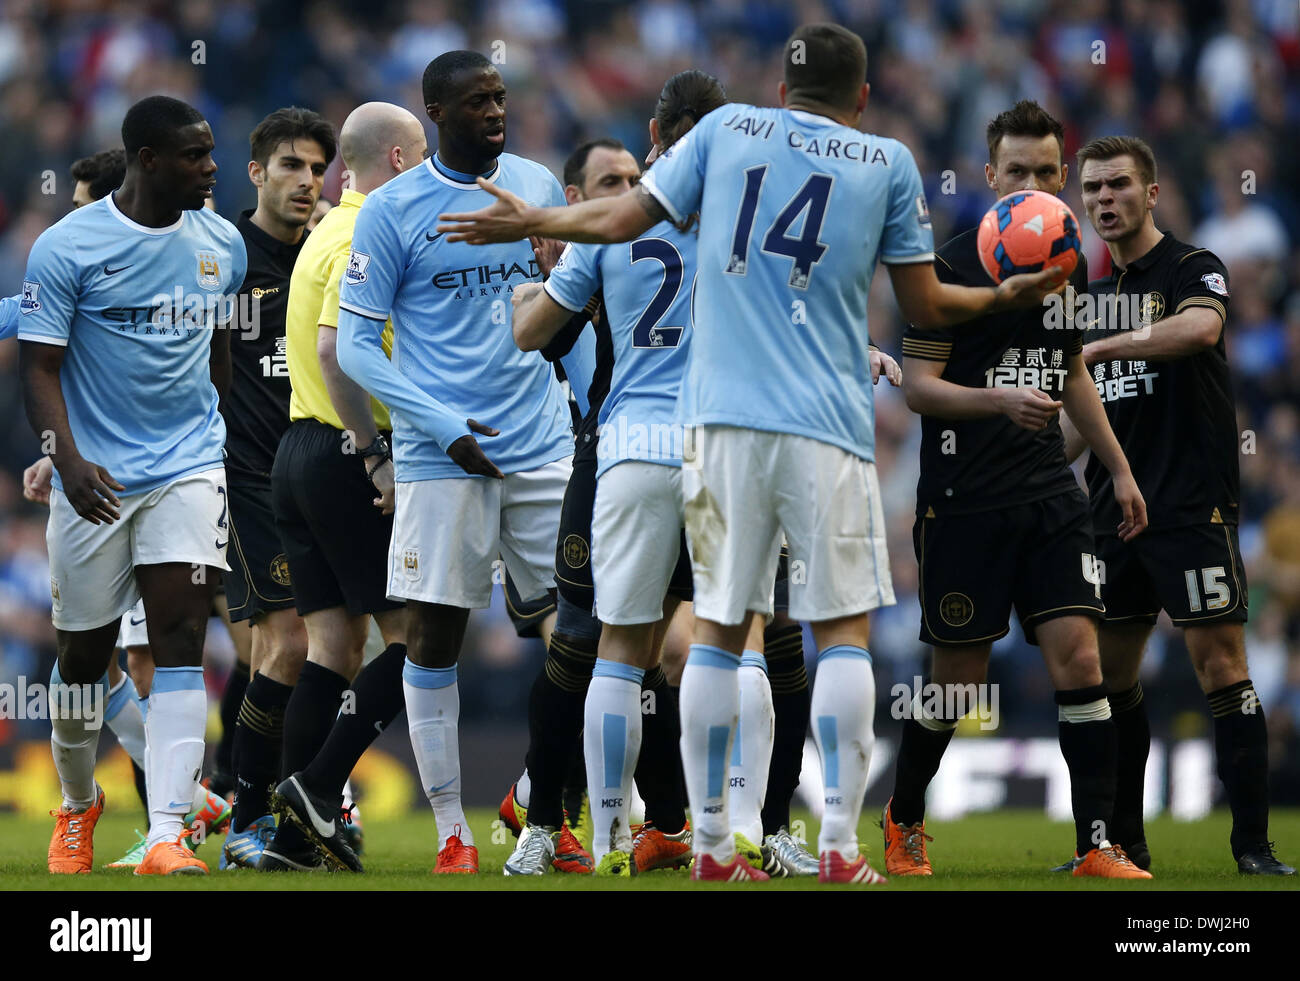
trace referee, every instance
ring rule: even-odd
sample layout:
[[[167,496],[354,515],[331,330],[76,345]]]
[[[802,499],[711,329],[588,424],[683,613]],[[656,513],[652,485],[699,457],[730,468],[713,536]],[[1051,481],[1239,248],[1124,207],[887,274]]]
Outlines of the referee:
[[[1241,874],[1293,875],[1296,870],[1275,858],[1268,836],[1268,745],[1263,709],[1249,677],[1244,637],[1248,598],[1238,539],[1239,472],[1236,416],[1223,334],[1229,295],[1226,269],[1214,253],[1181,242],[1156,228],[1153,217],[1159,193],[1154,155],[1144,140],[1128,136],[1097,139],[1078,150],[1083,202],[1090,222],[1110,250],[1112,275],[1088,286],[1095,298],[1127,296],[1129,311],[1141,311],[1134,324],[1105,324],[1115,329],[1094,331],[1082,350],[1115,433],[1123,446],[1148,503],[1150,526],[1145,534],[1126,543],[1118,538],[1109,476],[1094,458],[1086,467],[1105,615],[1100,635],[1101,662],[1119,737],[1119,767],[1113,836],[1143,869],[1151,863],[1142,823],[1143,782],[1150,735],[1139,672],[1144,646],[1162,608],[1180,628],[1213,717],[1217,764],[1233,817],[1230,845]],[[1067,429],[1069,459],[1079,454],[1077,438]]]
[[[391,424],[388,410],[340,370],[335,356],[341,279],[347,264],[356,219],[366,195],[402,172],[423,163],[427,142],[419,119],[399,106],[373,101],[351,112],[340,131],[340,152],[351,179],[337,206],[324,217],[299,255],[290,285],[286,326],[291,421],[276,455],[272,478],[276,526],[293,574],[294,597],[308,634],[308,655],[285,720],[285,728],[315,735],[310,741],[286,735],[282,775],[322,804],[331,821],[339,813],[344,780],[372,740],[404,707],[401,676],[406,655],[404,603],[387,599],[389,544],[394,506],[394,469],[390,450]],[[309,868],[318,862],[315,850],[294,824],[283,822],[258,867],[275,870]],[[358,677],[372,614],[387,647]],[[354,712],[339,715],[339,699],[356,675]],[[384,330],[384,350],[391,355],[392,324]],[[360,869],[348,849],[345,864]],[[322,842],[331,852],[346,847]]]
[[[279,775],[285,709],[306,653],[306,634],[293,606],[289,565],[277,536],[272,515],[270,474],[277,446],[289,420],[290,383],[285,356],[284,320],[290,276],[323,184],[324,174],[337,149],[332,125],[316,112],[295,107],[279,109],[265,117],[250,134],[249,178],[257,190],[257,209],[242,213],[237,224],[248,253],[249,268],[240,297],[237,332],[231,338],[232,386],[221,407],[227,427],[226,464],[229,489],[229,570],[224,579],[231,622],[252,621],[252,675],[239,712],[232,753],[237,791],[231,830],[225,842],[222,863],[254,868],[274,827],[266,797]]]

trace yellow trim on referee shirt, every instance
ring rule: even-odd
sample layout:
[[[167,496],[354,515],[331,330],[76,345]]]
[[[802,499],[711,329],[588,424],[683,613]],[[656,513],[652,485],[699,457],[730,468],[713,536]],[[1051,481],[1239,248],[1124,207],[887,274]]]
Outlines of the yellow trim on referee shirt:
[[[286,316],[286,352],[291,385],[290,420],[314,419],[340,430],[345,428],[328,395],[317,354],[318,324],[337,327],[339,316],[339,286],[349,257],[356,220],[366,195],[347,188],[342,193],[339,206],[330,210],[307,238],[296,261],[291,279]],[[381,430],[392,429],[387,408],[372,398],[372,412],[376,427]],[[393,332],[391,322],[386,324],[382,337],[383,350],[391,357]]]

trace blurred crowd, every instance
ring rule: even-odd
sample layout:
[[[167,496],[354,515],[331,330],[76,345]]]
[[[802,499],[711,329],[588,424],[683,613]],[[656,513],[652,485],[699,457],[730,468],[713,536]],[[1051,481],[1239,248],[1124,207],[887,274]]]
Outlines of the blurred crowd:
[[[380,98],[419,111],[421,74],[428,61],[447,49],[473,47],[496,61],[509,87],[508,150],[559,167],[580,140],[612,134],[638,154],[646,148],[646,124],[664,79],[686,67],[717,74],[735,101],[774,103],[782,42],[798,22],[831,19],[855,29],[868,44],[871,96],[862,129],[898,138],[912,148],[925,179],[938,242],[973,226],[992,201],[983,177],[985,123],[1020,98],[1035,98],[1066,124],[1067,156],[1093,136],[1133,132],[1152,143],[1159,166],[1158,226],[1217,253],[1229,267],[1232,293],[1228,340],[1242,434],[1242,547],[1251,583],[1248,643],[1253,679],[1269,714],[1276,800],[1300,804],[1300,145],[1300,8],[1294,0],[996,0],[634,0],[487,0],[473,5],[437,0],[370,0],[363,9],[337,1],[0,0],[0,294],[16,293],[33,239],[69,207],[71,161],[120,142],[119,124],[128,105],[158,91],[188,100],[207,116],[217,141],[217,209],[231,219],[255,202],[246,174],[248,132],[271,109],[295,103],[320,110],[337,125],[357,103]],[[39,453],[22,408],[14,342],[0,345],[0,681],[37,673],[53,654],[41,509],[22,502],[18,475]],[[881,391],[878,400],[878,460],[885,497],[898,605],[876,616],[872,646],[883,709],[892,682],[922,671],[912,536],[920,426],[897,392]],[[474,618],[462,684],[465,719],[521,721],[541,653],[535,642],[518,642],[496,613]],[[1179,635],[1165,621],[1153,641],[1144,675],[1157,738],[1205,735],[1209,720]],[[1004,733],[1041,733],[1054,728],[1049,684],[1038,655],[1014,629],[996,648],[991,680],[1001,682]],[[902,326],[885,277],[877,276],[870,314],[872,339],[897,356]],[[1109,271],[1105,249],[1088,228],[1084,244],[1094,278]],[[340,167],[335,162],[324,195],[337,201]],[[1083,215],[1073,174],[1064,197]],[[877,731],[895,734],[886,716]]]

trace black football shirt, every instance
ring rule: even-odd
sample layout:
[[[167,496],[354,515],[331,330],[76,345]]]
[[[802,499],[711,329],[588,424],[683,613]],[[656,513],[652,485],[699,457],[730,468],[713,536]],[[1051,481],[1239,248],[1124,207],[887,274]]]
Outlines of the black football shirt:
[[[1059,421],[1055,419],[1042,431],[1030,432],[1000,414],[978,419],[948,419],[923,415],[920,477],[917,492],[917,514],[939,516],[980,512],[1043,499],[1079,487],[1066,462]],[[994,313],[942,330],[921,330],[909,325],[904,334],[902,350],[904,357],[946,362],[941,378],[958,385],[975,388],[1033,387],[1060,401],[1071,358],[1082,350],[1082,337],[1065,310],[1065,297],[1053,297],[1058,316],[1049,316],[1049,307]],[[995,286],[979,260],[975,228],[950,240],[936,251],[935,270],[941,282],[967,286]],[[1086,261],[1081,255],[1069,284],[1081,292],[1087,285]]]
[[[248,253],[248,268],[241,291],[231,347],[232,371],[231,387],[222,409],[227,428],[226,469],[230,475],[269,479],[279,441],[289,425],[290,382],[286,353],[285,319],[290,278],[295,261],[308,235],[291,245],[281,242],[251,223],[252,210],[242,212],[237,224]]]
[[[1191,356],[1166,361],[1108,360],[1090,367],[1112,427],[1125,452],[1147,508],[1150,530],[1206,523],[1237,524],[1239,509],[1239,473],[1237,421],[1226,354],[1224,330],[1213,347]],[[1090,319],[1101,324],[1085,334],[1085,340],[1098,340],[1114,329],[1144,329],[1193,306],[1210,307],[1226,322],[1229,296],[1226,268],[1213,253],[1181,242],[1168,233],[1144,255],[1088,286],[1094,305]],[[1114,499],[1110,474],[1094,456],[1085,469],[1095,533],[1112,535],[1123,517]],[[1114,310],[1141,311],[1135,316],[1103,316],[1105,297],[1125,297],[1125,308],[1116,302]]]

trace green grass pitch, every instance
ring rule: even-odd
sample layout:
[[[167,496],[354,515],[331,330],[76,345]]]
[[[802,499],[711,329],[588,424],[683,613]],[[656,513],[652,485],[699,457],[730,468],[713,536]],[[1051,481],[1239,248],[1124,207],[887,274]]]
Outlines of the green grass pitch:
[[[480,848],[481,875],[474,877],[429,875],[435,856],[433,815],[420,812],[399,820],[366,823],[365,876],[319,872],[287,875],[240,871],[217,873],[215,865],[221,838],[206,843],[197,853],[212,866],[213,875],[165,880],[137,878],[129,872],[99,867],[118,858],[134,840],[132,829],[140,824],[138,811],[104,815],[95,832],[95,871],[89,876],[50,876],[44,862],[53,821],[0,814],[0,890],[413,890],[505,890],[680,889],[688,886],[686,873],[660,872],[622,881],[552,874],[539,879],[505,878],[501,870],[515,839],[493,842],[494,810],[473,810],[468,814]],[[895,878],[882,888],[910,890],[1102,890],[1300,890],[1300,877],[1264,879],[1238,875],[1227,845],[1230,818],[1224,811],[1192,824],[1160,818],[1146,824],[1156,878],[1146,883],[1075,879],[1048,871],[1070,854],[1072,834],[1068,824],[1049,821],[1037,812],[1005,811],[948,822],[931,821],[927,830],[936,837],[928,851],[936,871],[932,879]],[[1277,855],[1292,865],[1300,858],[1300,809],[1272,813],[1270,835],[1278,842]],[[883,847],[875,813],[865,813],[859,832],[873,866],[883,870]],[[815,881],[786,879],[763,887],[790,890],[822,888]],[[810,839],[815,841],[817,822],[802,814]],[[699,886],[705,888],[736,888],[723,885]]]

